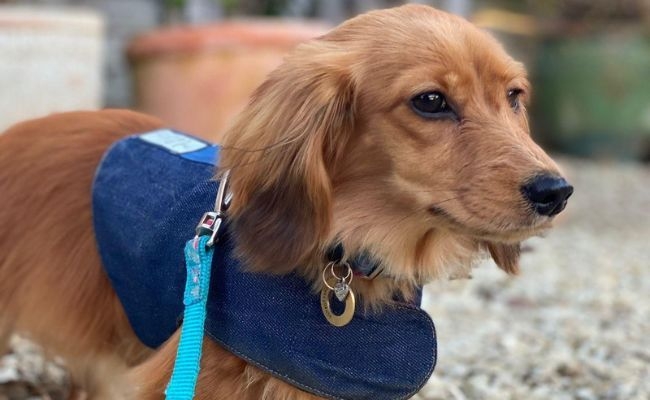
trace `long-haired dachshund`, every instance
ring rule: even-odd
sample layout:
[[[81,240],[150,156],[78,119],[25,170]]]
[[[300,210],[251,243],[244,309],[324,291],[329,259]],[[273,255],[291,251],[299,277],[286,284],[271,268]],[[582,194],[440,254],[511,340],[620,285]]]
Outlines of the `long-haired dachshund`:
[[[526,112],[530,88],[523,65],[514,61],[493,38],[460,18],[424,6],[412,5],[362,14],[292,52],[254,93],[249,104],[223,140],[218,170],[230,170],[231,203],[227,218],[234,237],[234,254],[252,273],[301,276],[316,291],[321,290],[325,253],[338,242],[349,256],[364,253],[380,264],[384,271],[374,279],[355,279],[350,286],[366,309],[379,310],[397,298],[414,299],[420,285],[438,277],[467,271],[480,256],[489,253],[499,267],[511,274],[518,273],[519,242],[548,228],[554,216],[564,208],[572,190],[552,160],[531,140]],[[95,239],[91,194],[96,171],[107,149],[121,138],[162,128],[163,122],[135,112],[110,110],[59,114],[18,124],[0,136],[0,329],[27,333],[54,354],[64,357],[74,378],[94,398],[160,399],[169,381],[179,339],[178,331],[154,351],[140,342],[104,270]],[[320,398],[232,354],[214,341],[206,339],[196,399],[244,399],[303,400]]]

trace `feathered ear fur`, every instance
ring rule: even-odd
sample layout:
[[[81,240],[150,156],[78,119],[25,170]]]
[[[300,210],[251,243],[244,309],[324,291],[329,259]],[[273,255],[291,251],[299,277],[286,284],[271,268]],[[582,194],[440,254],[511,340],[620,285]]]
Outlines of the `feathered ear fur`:
[[[233,222],[237,255],[254,269],[280,273],[285,273],[305,261],[322,245],[329,232],[332,214],[332,186],[330,177],[353,129],[354,117],[353,107],[354,93],[350,77],[346,69],[345,54],[336,50],[335,44],[320,40],[301,46],[257,89],[247,107],[225,137],[219,169],[231,169],[230,185],[234,196],[229,216]]]
[[[519,263],[521,248],[520,243],[510,244],[488,242],[486,245],[495,263],[508,274],[515,275],[519,273]]]

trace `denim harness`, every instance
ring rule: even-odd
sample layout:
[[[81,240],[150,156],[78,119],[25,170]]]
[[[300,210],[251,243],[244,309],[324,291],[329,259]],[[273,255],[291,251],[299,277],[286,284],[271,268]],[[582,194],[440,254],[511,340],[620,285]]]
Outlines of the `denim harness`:
[[[430,317],[415,304],[402,303],[385,307],[381,313],[364,312],[361,305],[349,325],[338,328],[330,325],[322,315],[318,297],[304,279],[294,274],[281,276],[249,273],[232,254],[232,245],[227,228],[215,246],[205,329],[206,335],[234,354],[286,382],[314,394],[330,399],[361,400],[388,400],[409,398],[423,386],[433,371],[436,360],[435,329]],[[97,170],[93,188],[93,214],[96,237],[103,265],[137,335],[146,346],[156,348],[169,338],[179,325],[183,310],[183,294],[186,275],[183,252],[184,243],[193,236],[196,224],[204,212],[212,209],[218,184],[212,180],[219,147],[167,129],[119,140],[106,153]]]

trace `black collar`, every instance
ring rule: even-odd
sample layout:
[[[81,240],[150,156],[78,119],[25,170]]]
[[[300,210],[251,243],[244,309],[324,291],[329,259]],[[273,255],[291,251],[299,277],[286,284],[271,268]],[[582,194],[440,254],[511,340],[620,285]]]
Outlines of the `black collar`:
[[[352,257],[346,257],[345,250],[342,244],[339,242],[329,247],[326,253],[327,260],[330,262],[339,263],[345,261],[347,261],[354,272],[355,276],[360,276],[367,279],[373,279],[382,273],[383,267],[380,261],[371,256],[369,252],[364,250]]]

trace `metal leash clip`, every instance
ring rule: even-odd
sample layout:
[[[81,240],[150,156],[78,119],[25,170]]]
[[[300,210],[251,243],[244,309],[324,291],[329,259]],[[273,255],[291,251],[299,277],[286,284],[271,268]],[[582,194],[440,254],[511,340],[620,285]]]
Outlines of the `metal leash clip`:
[[[195,230],[197,237],[208,235],[211,236],[206,245],[211,248],[217,240],[217,235],[225,218],[225,212],[228,208],[232,199],[232,193],[228,191],[228,180],[230,171],[228,170],[222,175],[220,182],[215,202],[214,211],[206,212],[201,219]]]

